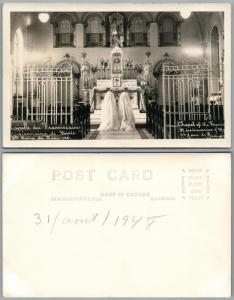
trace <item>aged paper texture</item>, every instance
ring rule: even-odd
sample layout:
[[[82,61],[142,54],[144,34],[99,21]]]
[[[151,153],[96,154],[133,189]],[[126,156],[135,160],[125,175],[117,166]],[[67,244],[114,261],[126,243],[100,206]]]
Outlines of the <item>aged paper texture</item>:
[[[206,3],[144,4],[124,3],[118,4],[32,3],[6,3],[3,8],[3,147],[49,147],[53,148],[66,147],[90,148],[99,147],[133,148],[184,147],[231,147],[231,5],[227,3]]]
[[[70,154],[3,154],[3,289],[5,297],[229,297],[231,292],[231,160],[230,154]]]

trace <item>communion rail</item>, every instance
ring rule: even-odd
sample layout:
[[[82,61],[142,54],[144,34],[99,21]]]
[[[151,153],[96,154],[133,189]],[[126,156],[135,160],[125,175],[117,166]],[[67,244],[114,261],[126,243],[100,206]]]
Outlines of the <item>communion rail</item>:
[[[170,106],[170,108],[168,104],[165,108],[163,105],[158,105],[155,101],[150,101],[147,106],[147,110],[146,127],[149,132],[156,138],[162,139],[167,138],[173,139],[188,138],[203,138],[214,137],[218,138],[223,137],[224,133],[224,116],[223,105],[197,105],[194,109],[192,113],[187,104],[183,105]]]
[[[49,136],[64,138],[82,138],[87,134],[90,129],[90,106],[77,101],[73,95],[73,80],[72,67],[70,66],[59,68],[51,66],[37,66],[28,66],[24,70],[22,74],[16,74],[13,81],[13,91],[14,91],[12,107],[12,125],[11,132],[13,138],[46,138]]]
[[[213,137],[218,138],[224,136],[224,118],[223,95],[222,77],[220,73],[220,78],[215,78],[214,74],[209,70],[208,65],[169,65],[163,64],[162,87],[163,103],[156,104],[152,102],[148,104],[147,113],[147,128],[155,136],[166,139],[185,138],[202,138]]]
[[[49,66],[34,66],[27,66],[23,71],[22,75],[17,74],[15,77],[13,89],[14,91],[12,115],[13,113],[13,119],[25,121],[42,121],[46,124],[73,124],[73,81],[72,68],[71,66],[60,68]]]

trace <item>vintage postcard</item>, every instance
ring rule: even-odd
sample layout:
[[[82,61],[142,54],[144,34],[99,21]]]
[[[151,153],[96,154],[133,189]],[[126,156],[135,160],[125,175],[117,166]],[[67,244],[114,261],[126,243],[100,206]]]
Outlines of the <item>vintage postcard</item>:
[[[229,297],[231,293],[231,156],[227,154],[178,154],[144,153],[126,154],[122,153],[108,154],[3,154],[3,293],[5,297],[177,297]]]
[[[209,4],[205,3],[193,4],[145,4],[123,3],[119,4],[31,3],[8,3],[3,5],[3,84],[4,132],[3,137],[4,147],[115,147],[119,148],[152,147],[231,147],[231,5],[227,3]]]

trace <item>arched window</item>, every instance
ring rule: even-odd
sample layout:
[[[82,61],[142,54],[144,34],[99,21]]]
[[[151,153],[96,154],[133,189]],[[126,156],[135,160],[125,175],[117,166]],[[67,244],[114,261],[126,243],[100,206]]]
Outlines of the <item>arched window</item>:
[[[61,47],[74,47],[74,27],[72,23],[72,20],[68,17],[70,16],[63,16],[59,18],[59,19],[54,25],[54,47],[58,48]]]
[[[21,29],[18,28],[16,31],[14,38],[14,45],[13,62],[13,66],[14,86],[14,95],[19,97],[20,95],[22,98],[23,94],[23,59],[24,53],[23,55],[24,48],[23,39],[23,35]]]
[[[140,16],[136,16],[134,17],[133,17],[130,23],[130,27],[129,28],[130,32],[129,37],[129,45],[132,46],[147,46],[147,28],[145,20]]]
[[[166,15],[161,16],[159,23],[159,45],[160,47],[167,46],[177,46],[179,45],[178,40],[178,27],[179,25],[177,21],[170,15],[166,14]]]
[[[212,82],[211,85],[212,93],[217,93],[219,90],[219,86],[220,68],[219,47],[219,34],[218,29],[215,25],[212,30],[211,37],[211,54],[212,72],[212,79],[211,77]]]
[[[86,27],[86,47],[92,47],[103,46],[103,42],[104,32],[101,18],[97,16],[92,16],[87,20]]]

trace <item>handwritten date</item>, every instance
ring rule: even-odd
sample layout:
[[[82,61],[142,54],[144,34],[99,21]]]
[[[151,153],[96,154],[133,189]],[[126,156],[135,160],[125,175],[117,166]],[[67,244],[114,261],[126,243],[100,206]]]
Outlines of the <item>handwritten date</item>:
[[[48,224],[51,235],[54,232],[57,225],[63,225],[61,226],[72,225],[88,225],[107,226],[117,227],[118,226],[134,229],[140,226],[147,230],[151,229],[153,224],[159,219],[168,216],[164,214],[158,215],[147,216],[123,215],[115,215],[109,210],[103,213],[96,212],[88,214],[87,216],[73,217],[69,217],[62,214],[60,210],[55,214],[51,214],[43,215],[38,212],[34,214],[34,224],[37,226],[44,224]]]

